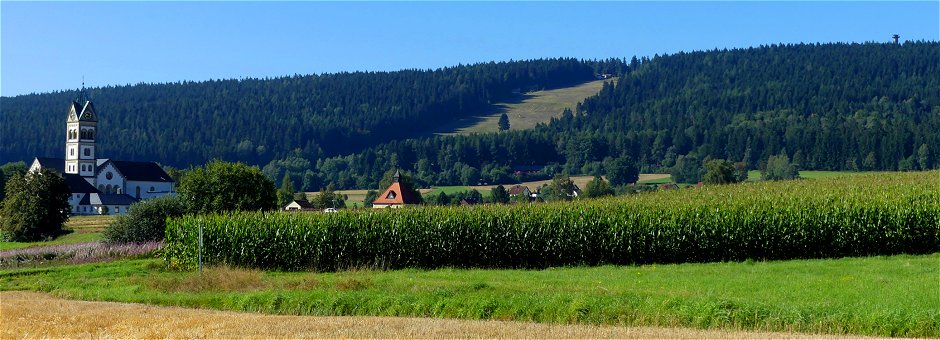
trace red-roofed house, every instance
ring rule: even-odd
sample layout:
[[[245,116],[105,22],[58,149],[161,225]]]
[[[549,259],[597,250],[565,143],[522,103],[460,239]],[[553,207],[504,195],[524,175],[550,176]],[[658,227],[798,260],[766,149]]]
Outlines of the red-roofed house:
[[[409,190],[403,190],[400,180],[401,175],[399,171],[396,171],[392,183],[372,204],[372,208],[400,208],[406,205],[419,203],[418,201]]]

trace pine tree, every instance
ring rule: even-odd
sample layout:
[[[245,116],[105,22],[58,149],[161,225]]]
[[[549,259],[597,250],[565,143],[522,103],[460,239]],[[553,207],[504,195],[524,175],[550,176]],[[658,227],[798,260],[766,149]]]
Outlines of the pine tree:
[[[502,113],[499,119],[498,123],[498,127],[500,131],[505,131],[509,130],[510,126],[508,115],[506,113]]]
[[[285,174],[284,178],[283,178],[281,187],[278,189],[277,193],[278,205],[282,207],[290,203],[293,198],[294,194],[294,188],[293,183],[289,175]]]

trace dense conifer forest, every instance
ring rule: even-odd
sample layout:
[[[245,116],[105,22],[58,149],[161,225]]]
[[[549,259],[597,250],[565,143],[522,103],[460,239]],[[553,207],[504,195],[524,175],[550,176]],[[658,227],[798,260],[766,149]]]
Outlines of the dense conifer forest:
[[[99,113],[99,156],[118,159],[153,160],[179,167],[204,164],[213,157],[262,165],[272,160],[296,154],[310,160],[360,151],[364,148],[398,139],[418,136],[439,125],[478,112],[488,104],[506,98],[516,89],[540,89],[567,86],[593,79],[595,72],[616,70],[623,65],[618,61],[588,62],[571,59],[546,59],[540,60],[484,63],[431,70],[406,70],[395,72],[364,72],[295,76],[267,79],[221,80],[92,88],[87,90]],[[0,162],[30,160],[35,156],[56,157],[64,154],[65,119],[69,103],[80,95],[78,90],[0,98],[0,114],[4,122],[0,127]]]
[[[514,165],[544,166],[543,177],[562,172],[573,174],[602,174],[605,168],[629,158],[644,172],[667,172],[681,157],[686,160],[726,159],[756,170],[771,156],[785,155],[804,170],[910,170],[940,167],[940,42],[906,42],[900,45],[876,43],[791,44],[691,52],[620,61],[586,62],[569,59],[556,59],[461,66],[439,70],[299,76],[262,80],[233,80],[104,88],[91,91],[101,112],[101,154],[116,158],[157,160],[175,166],[199,164],[216,157],[263,165],[266,175],[279,182],[287,174],[300,189],[315,190],[331,182],[338,188],[374,188],[388,168],[399,167],[410,171],[420,186],[512,182]],[[591,79],[596,72],[613,72],[619,79],[559,118],[529,130],[462,136],[406,138],[443,122],[466,116],[510,95],[513,90],[558,87]],[[26,159],[36,155],[56,155],[62,151],[64,109],[74,92],[2,98],[3,133],[0,155],[4,161]]]

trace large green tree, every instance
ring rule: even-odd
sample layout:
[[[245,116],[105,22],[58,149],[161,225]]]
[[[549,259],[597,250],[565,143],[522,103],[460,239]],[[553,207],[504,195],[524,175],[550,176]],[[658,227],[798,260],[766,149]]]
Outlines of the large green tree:
[[[192,213],[206,213],[228,211],[262,211],[273,210],[277,208],[276,190],[273,182],[263,175],[259,168],[241,163],[232,163],[219,160],[214,160],[201,167],[195,168],[189,171],[180,184],[178,190],[181,197]]]
[[[593,179],[587,183],[586,187],[584,191],[584,196],[588,198],[594,198],[606,196],[610,196],[614,195],[614,191],[604,179],[600,175],[595,175]]]
[[[292,181],[289,175],[285,174],[284,178],[283,178],[281,187],[277,191],[278,206],[282,207],[286,205],[292,201],[294,196],[294,186]]]
[[[767,162],[765,167],[761,172],[761,180],[787,180],[799,178],[799,170],[794,164],[790,163],[788,156],[785,153],[780,155],[775,155],[770,157]]]
[[[715,159],[705,161],[705,174],[702,181],[706,184],[727,184],[734,183],[738,181],[734,164],[727,160]]]
[[[499,203],[504,204],[509,202],[510,197],[507,191],[503,185],[498,185],[491,189],[491,196],[493,203]]]
[[[56,172],[50,169],[43,168],[37,171],[29,172],[22,175],[18,173],[14,174],[6,185],[5,190],[6,194],[0,212],[0,228],[3,232],[3,237],[10,241],[29,242],[54,238],[61,234],[63,225],[69,218],[71,210],[68,200],[70,195],[69,189],[64,179]]]
[[[606,176],[611,185],[618,186],[637,182],[639,178],[639,170],[632,158],[626,155],[620,156],[621,157],[607,159],[604,167]]]

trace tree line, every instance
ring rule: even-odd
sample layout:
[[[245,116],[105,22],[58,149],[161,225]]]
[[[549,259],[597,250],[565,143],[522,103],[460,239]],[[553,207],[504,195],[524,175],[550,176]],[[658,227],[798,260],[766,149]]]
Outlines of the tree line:
[[[518,89],[531,90],[566,86],[590,80],[595,72],[624,67],[619,61],[585,61],[567,58],[468,64],[432,70],[406,70],[394,72],[361,72],[291,76],[263,79],[238,79],[99,87],[86,90],[99,112],[98,154],[109,158],[151,160],[178,167],[200,165],[217,158],[260,165],[295,154],[314,162],[318,159],[357,152],[365,148],[393,140],[420,136],[441,125],[478,112],[492,103],[505,99]],[[68,103],[79,96],[79,92],[73,90],[0,98],[0,135],[4,136],[0,149],[0,162],[28,161],[37,156],[54,156],[62,154]]]
[[[468,184],[477,181],[493,183],[512,183],[511,171],[515,165],[541,165],[548,179],[559,171],[574,174],[601,174],[613,158],[631,157],[642,172],[670,172],[679,165],[692,164],[701,172],[695,178],[701,181],[706,160],[722,159],[747,169],[764,169],[770,158],[784,156],[797,168],[807,170],[928,170],[940,166],[940,71],[936,62],[940,55],[940,42],[907,42],[900,45],[875,43],[853,44],[788,44],[729,50],[725,49],[640,58],[626,62],[617,82],[608,82],[599,93],[550,122],[525,131],[512,131],[495,134],[426,138],[395,141],[352,154],[318,160],[314,176],[320,182],[336,184],[338,188],[370,188],[388,167],[413,168],[417,182],[432,185]]]

